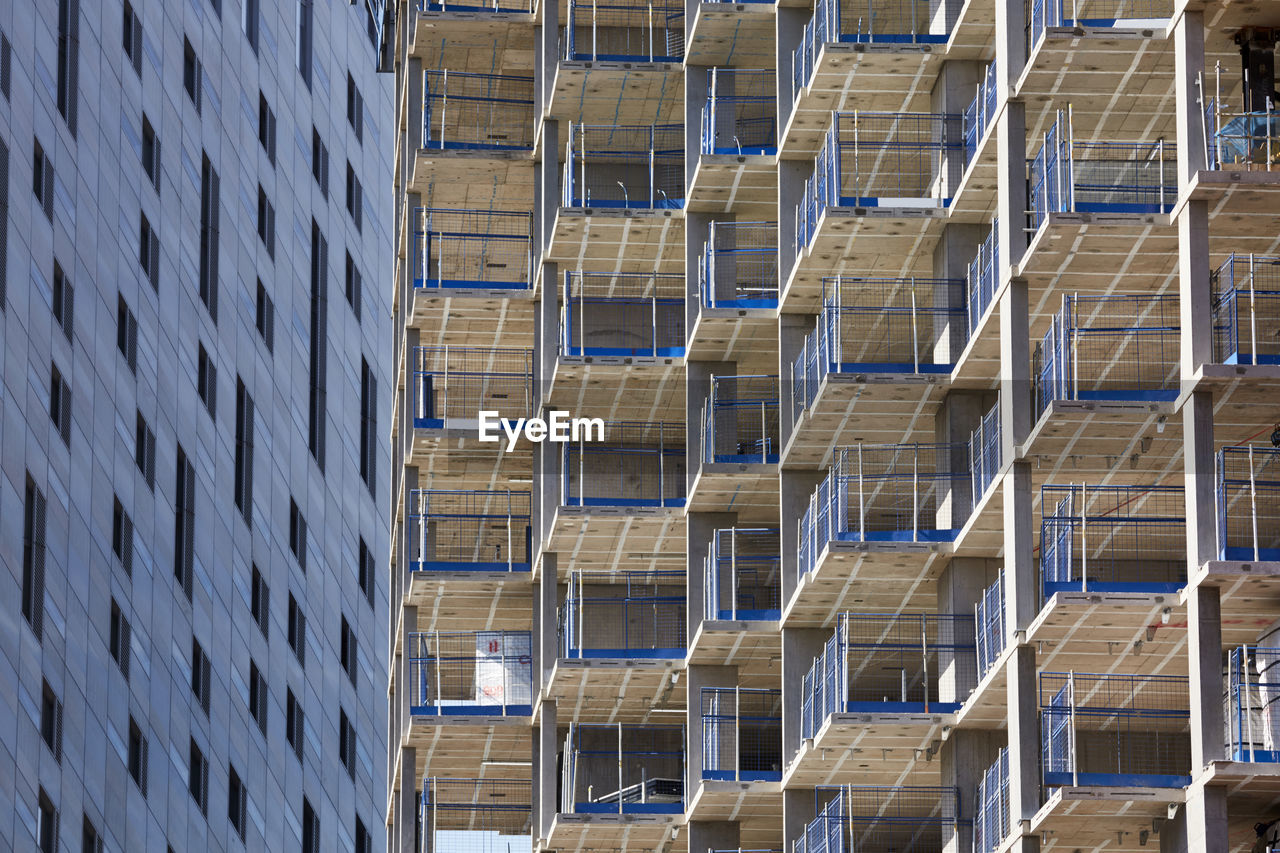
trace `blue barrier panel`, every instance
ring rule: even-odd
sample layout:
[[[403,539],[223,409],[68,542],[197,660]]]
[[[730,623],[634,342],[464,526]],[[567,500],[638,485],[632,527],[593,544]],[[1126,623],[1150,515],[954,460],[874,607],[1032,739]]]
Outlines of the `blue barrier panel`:
[[[976,800],[976,814],[973,826],[973,853],[993,853],[1012,829],[1009,786],[1009,764],[1007,748],[1001,748],[997,760],[983,774],[978,786]]]
[[[1270,256],[1232,254],[1211,275],[1214,346],[1214,361],[1223,364],[1280,364],[1280,257]]]
[[[961,828],[970,826],[971,822],[960,818],[959,790],[953,787],[887,786],[848,786],[820,787],[815,791],[815,819],[807,824],[802,835],[794,843],[794,853],[863,853],[867,851],[906,851],[913,853],[940,853],[951,848]]]
[[[565,272],[560,329],[560,352],[567,356],[681,357],[685,352],[685,278],[679,274]]]
[[[777,145],[775,75],[773,70],[750,70],[712,67],[707,100],[702,109],[701,138],[701,154],[758,155],[777,154]]]
[[[702,779],[707,780],[732,781],[782,781],[781,736],[781,691],[773,689],[708,688],[701,690],[702,748]]]
[[[704,403],[702,416],[703,463],[776,463],[779,458],[779,410],[777,377],[769,375],[748,376],[711,376],[709,397]]]
[[[411,260],[415,287],[430,289],[471,289],[520,291],[531,289],[532,217],[528,212],[517,212],[432,208],[415,208],[414,215],[416,223]]]
[[[527,491],[437,490],[410,490],[407,523],[411,539],[411,553],[416,556],[411,565],[413,571],[493,571],[502,572],[529,571],[531,548],[530,495]]]
[[[428,70],[424,72],[422,148],[441,150],[500,151],[533,151],[533,77]]]
[[[681,61],[684,53],[684,8],[680,3],[665,2],[637,4],[605,0],[569,0],[565,34],[562,42],[564,49],[563,59],[571,61],[663,62],[672,63]]]
[[[778,306],[777,222],[712,222],[699,264],[699,290],[703,307],[735,309],[772,309]]]
[[[704,564],[704,620],[778,620],[781,614],[780,591],[780,532],[775,528],[731,528],[714,531],[709,551]]]
[[[569,123],[562,205],[569,208],[676,209],[684,207],[684,131],[680,124],[661,124],[634,126],[588,125]]]
[[[1280,561],[1280,449],[1271,446],[1247,445],[1221,448],[1217,460],[1217,518],[1219,559],[1247,561]]]
[[[684,425],[667,423],[616,422],[605,425],[603,441],[574,441],[565,444],[562,456],[562,505],[573,507],[682,507],[686,498],[686,469]]]
[[[610,573],[574,572],[570,578],[568,593],[562,608],[560,621],[561,653],[566,658],[661,658],[684,659],[687,643],[687,627],[685,577],[682,571]]]
[[[1228,671],[1228,687],[1224,712],[1227,728],[1226,752],[1228,760],[1267,763],[1280,762],[1280,649],[1246,645],[1230,650]]]
[[[410,396],[414,428],[439,429],[450,427],[478,429],[479,411],[497,411],[501,418],[513,420],[531,416],[533,407],[533,383],[532,350],[512,348],[432,347],[414,347]]]

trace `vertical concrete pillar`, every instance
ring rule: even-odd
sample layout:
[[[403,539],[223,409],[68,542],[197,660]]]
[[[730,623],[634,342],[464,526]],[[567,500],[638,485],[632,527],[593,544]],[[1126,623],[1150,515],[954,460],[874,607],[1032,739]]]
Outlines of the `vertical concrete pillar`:
[[[967,445],[973,432],[994,400],[988,398],[993,396],[980,391],[953,390],[948,392],[935,419],[935,441],[940,444],[954,445]],[[972,477],[970,472],[973,462],[968,451],[957,450],[941,455],[938,465],[949,464],[953,474],[944,493],[939,495],[936,512],[936,524],[939,529],[960,529],[968,519],[975,503]]]
[[[796,389],[793,379],[792,366],[795,360],[803,351],[806,339],[815,330],[816,316],[804,314],[781,314],[779,320],[779,366],[780,446],[785,449],[789,443],[799,412],[796,402],[798,395],[803,395],[803,389]]]
[[[1206,201],[1192,199],[1185,204],[1178,216],[1179,254],[1178,260],[1179,272],[1180,340],[1181,375],[1184,389],[1202,364],[1212,361],[1213,345],[1211,279],[1209,262],[1208,205]]]
[[[1032,388],[1028,296],[1026,283],[1020,280],[1011,280],[1000,297],[1000,416],[1003,461],[1014,459],[1016,447],[1025,443],[1032,429]]]
[[[942,64],[931,92],[931,109],[933,113],[961,116],[973,100],[982,81],[985,64],[974,61],[950,60]],[[962,122],[957,119],[944,124],[943,130],[945,146],[942,152],[939,177],[941,181],[941,196],[946,197],[955,197],[965,166]]]
[[[715,530],[731,528],[736,525],[736,513],[718,513],[688,512],[687,519],[686,548],[687,552],[687,635],[691,645],[703,620],[707,605],[707,589],[704,566],[712,547],[712,537]],[[721,601],[725,601],[725,593],[721,592]]]
[[[813,174],[814,160],[779,160],[777,173],[778,187],[778,238],[779,244],[778,269],[780,298],[785,294],[799,254],[796,243],[796,212],[802,202],[805,182]],[[793,12],[798,10],[779,7],[778,14],[781,21],[784,12]],[[779,128],[783,126],[779,116]],[[782,84],[780,68],[779,83]]]
[[[1185,504],[1189,572],[1193,574],[1207,562],[1216,558],[1218,553],[1216,506],[1213,401],[1211,392],[1193,393],[1184,404],[1182,410]]]
[[[704,246],[709,237],[712,215],[704,212],[685,211],[685,315],[686,349],[690,346],[693,333],[702,307],[701,294],[700,263]]]
[[[1189,669],[1192,776],[1200,773],[1209,762],[1225,759],[1223,700],[1225,689],[1223,674],[1220,595],[1217,587],[1196,586],[1188,589],[1186,597],[1188,609],[1188,659]],[[1197,830],[1194,813],[1188,830],[1194,835]]]
[[[798,567],[799,525],[808,506],[811,497],[828,472],[821,470],[783,469],[779,471],[780,485],[780,539],[781,603],[784,613],[798,585]]]
[[[942,743],[938,759],[941,763],[942,785],[960,790],[961,819],[972,822],[976,817],[976,791],[985,771],[997,758],[999,749],[1003,744],[999,733],[994,731],[959,729],[951,732],[948,738]],[[959,853],[972,850],[973,827],[971,823],[961,824],[960,829],[943,848],[944,853]]]
[[[791,118],[794,104],[792,91],[793,85],[793,65],[794,51],[802,42],[804,25],[811,19],[812,13],[809,9],[778,6],[776,13],[776,78],[778,98],[777,107],[777,127],[780,134],[784,131]]]
[[[537,181],[542,208],[534,211],[534,217],[541,217],[541,226],[539,230],[542,242],[539,248],[544,255],[549,247],[554,231],[556,214],[561,202],[561,166],[558,159],[560,151],[560,126],[557,121],[548,119],[542,123],[542,139],[541,150],[542,158],[537,165]],[[548,6],[546,14],[553,12]],[[544,289],[546,283],[544,271]]]
[[[544,263],[541,268],[542,279],[535,310],[535,352],[534,379],[535,411],[541,412],[542,408],[547,405],[554,375],[560,342],[560,297],[563,286],[563,280],[557,263]]]
[[[704,413],[710,399],[711,381],[714,376],[730,376],[736,373],[736,364],[732,362],[716,362],[688,361],[685,384],[686,400],[686,453],[687,487],[691,491],[704,459],[704,442],[709,440],[705,427]]]
[[[737,850],[740,846],[739,822],[731,821],[691,821],[687,824],[689,853],[707,853],[712,850]]]
[[[1206,124],[1206,112],[1207,102],[1203,76],[1205,70],[1204,15],[1203,11],[1184,11],[1175,21],[1173,36],[1175,60],[1176,124],[1178,179],[1180,190],[1186,190],[1197,171],[1208,168],[1206,154],[1208,131]]]
[[[796,841],[804,836],[806,824],[816,817],[817,809],[816,790],[803,788],[797,789],[789,788],[783,790],[783,851],[792,851]]]
[[[533,786],[537,789],[539,811],[534,816],[534,848],[539,847],[538,842],[550,838],[552,823],[560,807],[557,797],[559,735],[557,725],[557,707],[555,701],[544,701],[539,706],[539,718],[535,732],[536,742]]]
[[[537,692],[541,695],[549,683],[558,656],[557,618],[558,606],[558,555],[554,553],[543,553],[541,567],[535,591],[534,634],[534,673],[537,680]]]
[[[1032,480],[1030,466],[1025,462],[1014,463],[1003,483],[1004,559],[1003,585],[1005,598],[1006,630],[1012,634],[1025,631],[1038,611],[1038,594],[1033,556],[1034,538],[1031,504]]]
[[[1010,814],[1016,828],[1021,821],[1029,821],[1039,808],[1039,731],[1035,652],[1031,646],[1019,645],[1008,663],[1007,680],[1009,780]],[[1038,842],[1032,847],[1025,846],[1038,840],[1033,836],[1023,836],[1023,850],[1038,850]]]
[[[937,586],[937,613],[952,614],[962,617],[974,617],[975,609],[985,590],[994,580],[1000,570],[999,561],[976,557],[955,557],[950,560],[939,575]],[[939,701],[962,701],[974,684],[975,673],[971,664],[958,660],[954,652],[940,652],[938,663]],[[968,635],[957,633],[957,640],[965,639]]]
[[[406,67],[405,90],[405,108],[404,112],[405,134],[404,164],[410,178],[416,152],[424,146],[424,126],[423,121],[425,88],[424,71],[420,58],[409,57]]]
[[[800,748],[803,739],[801,727],[803,678],[812,667],[815,659],[821,652],[826,641],[832,634],[834,629],[794,628],[783,627],[781,631],[782,637],[782,762],[784,774]]]
[[[936,278],[965,282],[969,267],[986,235],[987,228],[971,223],[952,223],[944,227],[933,256],[933,273]],[[950,313],[934,317],[935,340],[933,356],[935,362],[941,364],[953,364],[959,359],[967,333],[965,313],[954,315]],[[957,310],[964,311],[967,307],[965,288],[961,285],[936,288],[933,295],[932,308],[953,312]]]
[[[1186,816],[1186,841],[1188,850],[1198,853],[1225,853],[1232,848],[1229,843],[1226,789],[1222,787],[1194,784],[1187,789],[1185,810]]]
[[[702,709],[702,688],[725,687],[732,688],[738,685],[737,668],[732,666],[689,665],[685,673],[687,693],[686,742],[686,805],[690,803],[702,779],[702,771],[704,767]]]
[[[397,829],[396,836],[397,850],[403,853],[418,853],[418,848],[416,843],[417,813],[419,799],[416,758],[416,749],[407,746],[401,753],[399,788],[397,793],[396,810]]]
[[[685,86],[684,99],[685,156],[685,185],[687,190],[691,186],[698,164],[701,151],[701,130],[702,110],[707,100],[710,89],[710,68],[694,65],[686,65],[684,75]]]

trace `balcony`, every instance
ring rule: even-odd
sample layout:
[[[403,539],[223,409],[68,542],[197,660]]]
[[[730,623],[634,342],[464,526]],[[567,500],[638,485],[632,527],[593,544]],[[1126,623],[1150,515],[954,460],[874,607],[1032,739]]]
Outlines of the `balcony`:
[[[529,717],[532,713],[532,662],[530,632],[523,631],[438,632],[411,632],[407,637],[410,713],[416,717]]]
[[[688,505],[690,510],[774,514],[778,505],[779,409],[777,377],[772,375],[712,376],[700,383],[706,390],[698,420],[700,455],[699,464],[689,488]]]
[[[1031,0],[1029,7],[1030,24],[1029,29],[1030,48],[1032,52],[1052,29],[1081,30],[1126,30],[1163,29],[1171,23],[1174,2],[1169,0],[1070,0]]]
[[[423,779],[419,798],[420,853],[443,853],[447,851],[500,850],[506,853],[531,853],[532,785],[529,779],[500,779],[488,778],[458,779],[429,776]]]
[[[962,113],[963,159],[963,174],[955,195],[954,213],[969,218],[977,217],[986,220],[994,217],[997,200],[998,173],[996,136],[993,123],[997,113],[997,65],[994,60],[989,63],[975,87],[973,99]]]
[[[531,239],[532,219],[530,213],[509,211],[416,208],[412,263],[414,287],[447,295],[490,295],[491,291],[517,292],[530,290]]]
[[[574,62],[679,63],[683,60],[684,32],[684,7],[677,3],[662,3],[630,4],[623,2],[601,2],[597,0],[569,0],[563,44],[563,60]]]
[[[534,144],[534,81],[532,77],[428,70],[424,72],[424,92],[422,148],[443,151],[494,152],[522,152],[531,156]]]
[[[970,822],[960,820],[959,791],[952,787],[890,786],[846,785],[837,787],[821,787],[817,789],[816,817],[806,825],[802,836],[794,841],[794,853],[933,853],[954,849],[961,828]]]
[[[530,568],[531,534],[530,519],[530,493],[526,491],[485,491],[411,490],[408,497],[408,525],[411,541],[411,552],[417,556],[411,564],[412,572],[528,572]]]
[[[1232,254],[1211,276],[1214,345],[1213,356],[1215,363],[1229,365],[1280,365],[1280,338],[1276,335],[1280,328],[1280,257]]]
[[[758,358],[777,347],[776,313],[778,296],[777,222],[712,221],[698,261],[698,281],[696,311],[688,338],[689,356],[708,360],[745,362]]]
[[[1228,761],[1275,764],[1280,761],[1280,707],[1280,649],[1247,645],[1230,650],[1227,677],[1228,686],[1224,704],[1224,717],[1226,724],[1226,749]]]
[[[1217,462],[1217,519],[1219,559],[1230,561],[1280,561],[1280,448],[1251,444],[1244,446],[1225,447],[1219,450]]]
[[[560,353],[562,357],[596,359],[642,359],[681,358],[685,352],[685,283],[682,275],[653,273],[600,273],[565,272],[560,328]]]
[[[410,18],[406,21],[410,55],[421,60],[422,68],[449,68],[461,72],[485,73],[493,70],[492,57],[509,55],[513,52],[526,51],[532,56],[535,10],[533,0],[415,0],[408,5]],[[469,50],[469,46],[483,43],[487,48],[483,51]]]
[[[678,816],[684,812],[685,731],[683,726],[591,725],[571,723],[564,747],[561,786],[561,818],[566,814],[601,816],[655,815]]]
[[[710,80],[708,98],[702,109],[700,152],[705,155],[760,156],[777,155],[776,99],[773,94],[776,85],[773,70],[746,70],[712,67],[710,71]]]
[[[711,547],[704,563],[704,621],[776,621],[781,616],[780,593],[779,531],[775,529],[730,528],[717,530],[712,535]]]
[[[684,660],[686,645],[686,597],[684,573],[658,570],[654,572],[596,573],[576,572],[571,575],[567,594],[560,616],[561,656],[568,659],[607,658],[629,660],[646,658]]]
[[[475,435],[479,427],[479,412],[494,411],[500,419],[513,420],[530,416],[533,406],[532,350],[513,348],[419,347],[413,349],[413,379],[412,386],[413,424],[416,429],[430,430],[459,431]]]
[[[604,441],[567,443],[563,452],[561,507],[586,508],[642,508],[657,509],[678,508],[684,506],[686,476],[683,424],[623,422],[606,425]]]
[[[702,688],[700,702],[702,726],[702,781],[761,782],[781,782],[782,700],[780,689]]]
[[[1213,170],[1257,172],[1280,172],[1280,114],[1273,110],[1233,111],[1225,109],[1220,98],[1210,99],[1206,112],[1206,127],[1209,134],[1207,155],[1209,168]]]
[[[775,4],[769,0],[746,0],[740,3],[729,0],[702,0],[694,6],[694,19],[690,27],[685,60],[690,65],[713,67],[734,66],[753,69],[773,66],[776,61],[775,32]]]

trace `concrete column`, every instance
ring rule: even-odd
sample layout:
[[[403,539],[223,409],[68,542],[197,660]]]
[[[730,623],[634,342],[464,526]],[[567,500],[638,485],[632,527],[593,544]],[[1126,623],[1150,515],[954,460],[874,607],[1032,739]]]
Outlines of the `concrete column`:
[[[555,701],[546,701],[539,706],[539,719],[535,733],[536,742],[533,786],[538,792],[538,811],[534,816],[533,834],[536,848],[539,840],[550,838],[552,822],[561,805],[557,799],[559,734],[557,726],[557,707]],[[566,792],[567,797],[572,792]]]
[[[686,546],[687,550],[687,635],[691,645],[704,618],[707,592],[704,570],[705,562],[712,548],[712,537],[715,530],[731,528],[736,524],[736,513],[717,513],[689,512],[687,516]]]
[[[546,115],[552,100],[556,73],[560,56],[559,32],[560,24],[560,12],[558,4],[554,9],[547,6],[542,8],[542,22],[535,32],[535,78],[537,114],[534,119],[540,119]],[[544,126],[544,132],[554,122],[547,122]]]
[[[791,628],[782,627],[781,631],[782,637],[782,764],[784,773],[799,749],[802,741],[802,699],[803,679],[812,667],[815,659],[821,652],[825,643],[835,629]]]
[[[1203,200],[1190,200],[1184,205],[1177,219],[1179,242],[1179,282],[1181,375],[1184,388],[1197,370],[1205,363],[1212,361],[1213,343],[1208,227],[1208,202]]]
[[[1007,693],[1010,815],[1016,827],[1019,821],[1032,819],[1039,807],[1040,772],[1039,767],[1039,730],[1035,656],[1032,646],[1017,646],[1013,656],[1008,663]]]
[[[817,808],[816,791],[811,788],[805,789],[783,789],[783,851],[792,851],[796,841],[804,836],[806,825],[816,817]]]
[[[798,413],[796,405],[796,390],[793,382],[792,365],[803,350],[806,338],[815,331],[816,318],[814,315],[782,314],[779,319],[779,363],[780,447],[786,448],[791,437]]]
[[[938,758],[941,762],[942,784],[960,790],[961,819],[976,820],[976,792],[984,773],[996,760],[1003,740],[997,731],[959,729],[951,732],[948,738],[942,743]],[[962,826],[944,848],[945,853],[958,853],[972,850],[972,823]]]
[[[1013,88],[1023,71],[1026,59],[1025,29],[1027,24],[1026,15],[1026,5],[1022,3],[1000,2],[995,4],[995,39],[997,70],[997,103],[1002,105],[1011,94]]]
[[[404,152],[406,170],[412,171],[413,159],[419,149],[423,148],[424,136],[423,113],[425,89],[424,70],[420,59],[411,57],[407,64],[405,84],[405,96],[406,100],[404,116],[407,145]]]
[[[535,592],[535,607],[533,627],[534,638],[533,647],[535,657],[534,668],[539,694],[549,685],[552,671],[559,655],[559,648],[557,632],[558,592],[557,553],[544,553],[542,557],[541,571]]]
[[[931,92],[931,112],[961,116],[973,100],[982,81],[986,63],[964,60],[950,60],[942,64]],[[954,198],[964,171],[963,129],[961,120],[957,120],[944,124],[945,142],[961,147],[948,147],[943,149],[939,174],[942,182],[941,196]]]
[[[1026,282],[1012,279],[1000,297],[1000,416],[1003,461],[1014,459],[1016,447],[1025,443],[1032,429],[1032,388],[1028,297]]]
[[[995,395],[988,392],[961,390],[948,391],[935,420],[935,441],[941,444],[967,444],[984,415],[995,402]],[[967,453],[948,454],[953,475],[946,493],[939,496],[936,514],[936,524],[939,529],[961,528],[971,515],[976,497],[973,493],[973,483],[970,471],[973,461]]]
[[[1176,129],[1179,191],[1186,190],[1197,171],[1207,168],[1206,145],[1207,133],[1205,109],[1207,105],[1203,76],[1205,69],[1204,28],[1204,13],[1200,11],[1184,11],[1175,22],[1173,36],[1175,55]]]
[[[777,173],[778,187],[778,238],[779,244],[778,269],[780,297],[785,290],[798,256],[796,241],[796,211],[802,201],[805,182],[813,173],[814,163],[813,158],[806,160],[779,160]],[[780,22],[786,13],[798,11],[794,9],[779,7],[778,14]],[[783,129],[782,118],[780,114],[778,127]],[[781,69],[779,69],[779,85],[782,85]]]
[[[400,629],[404,634],[404,641],[398,661],[396,701],[401,723],[399,730],[392,734],[397,742],[403,742],[407,736],[412,714],[410,710],[413,700],[414,674],[410,665],[410,659],[413,652],[410,648],[408,634],[418,630],[418,608],[414,606],[404,606],[402,613],[402,619]]]
[[[808,506],[811,497],[828,472],[823,470],[796,470],[783,468],[779,471],[781,500],[780,525],[780,538],[781,604],[784,612],[798,585],[798,565],[799,525]]]
[[[542,280],[535,309],[535,375],[534,379],[535,411],[539,411],[547,405],[560,344],[560,298],[563,287],[563,277],[557,264],[545,262],[542,266]]]
[[[700,292],[701,284],[699,277],[700,263],[704,246],[709,237],[712,215],[704,212],[685,211],[685,347],[689,347],[694,329],[702,308]]]
[[[710,69],[702,66],[686,65],[684,74],[685,86],[684,100],[685,144],[685,188],[691,187],[701,152],[701,130],[702,112],[710,91]]]
[[[938,596],[937,613],[972,617],[985,589],[993,582],[1000,570],[999,560],[970,557],[955,557],[950,560],[939,575],[937,587]],[[959,665],[953,652],[940,652],[938,663],[939,701],[962,701],[975,684],[972,667]]]
[[[705,853],[712,850],[737,850],[740,845],[739,823],[732,821],[691,821],[685,826],[688,833],[688,853]]]
[[[418,803],[418,783],[416,767],[416,749],[407,746],[401,753],[400,782],[396,807],[397,833],[397,849],[403,853],[417,853],[416,836],[416,826]]]
[[[933,253],[933,271],[935,277],[963,282],[967,276],[969,267],[986,235],[986,227],[969,223],[953,223],[945,226]],[[934,318],[934,327],[937,332],[933,355],[936,364],[953,364],[959,359],[967,333],[965,316],[948,315]],[[938,288],[933,295],[932,308],[964,311],[967,306],[964,286]]]
[[[1159,833],[1159,847],[1160,853],[1190,853],[1187,840],[1187,810],[1185,804],[1178,804],[1173,816],[1162,823]]]
[[[1033,555],[1034,537],[1031,503],[1032,499],[1032,480],[1029,463],[1020,461],[1015,463],[1003,482],[1004,560],[1003,589],[1005,598],[1006,630],[1011,636],[1016,632],[1025,631],[1040,608]]]
[[[1225,853],[1232,848],[1228,841],[1228,822],[1226,788],[1193,784],[1186,792],[1186,840],[1188,849],[1197,853]]]
[[[686,400],[686,454],[687,488],[691,491],[704,459],[704,440],[708,438],[704,433],[705,426],[704,417],[705,408],[710,399],[711,381],[713,376],[730,376],[736,374],[736,364],[732,362],[702,362],[688,361],[685,384]]]
[[[777,110],[777,127],[780,134],[784,131],[791,116],[793,108],[792,88],[793,84],[793,53],[803,39],[803,28],[813,15],[810,9],[778,6],[776,13],[776,77],[778,97]]]
[[[1213,400],[1210,392],[1204,391],[1192,394],[1182,408],[1185,504],[1189,572],[1193,573],[1207,562],[1216,558],[1218,553],[1216,506],[1216,466],[1214,446]]]
[[[538,172],[537,179],[542,207],[534,212],[534,217],[541,217],[541,226],[539,230],[542,241],[540,251],[545,254],[549,247],[554,230],[556,214],[562,199],[560,182],[561,178],[561,165],[559,161],[560,145],[560,124],[554,120],[545,120],[542,124],[542,139],[541,150],[542,158],[537,165]],[[550,14],[552,10],[548,7],[545,13]]]
[[[1028,236],[1025,230],[1026,214],[1030,207],[1027,188],[1027,149],[1025,107],[1020,101],[1008,101],[996,118],[998,165],[997,214],[999,218],[997,236],[1000,258],[999,280],[1003,282],[1021,261],[1027,247]],[[1010,7],[1015,4],[1000,3],[997,8]]]
[[[1197,775],[1210,761],[1225,760],[1223,697],[1225,690],[1223,674],[1220,595],[1217,587],[1198,586],[1188,589],[1186,597],[1188,609],[1188,658],[1189,670],[1192,776]],[[1189,830],[1195,834],[1194,820]]]
[[[702,689],[706,687],[735,687],[738,683],[737,668],[732,666],[690,665],[685,672],[687,691],[686,747],[686,805],[690,802],[702,779],[703,757]]]

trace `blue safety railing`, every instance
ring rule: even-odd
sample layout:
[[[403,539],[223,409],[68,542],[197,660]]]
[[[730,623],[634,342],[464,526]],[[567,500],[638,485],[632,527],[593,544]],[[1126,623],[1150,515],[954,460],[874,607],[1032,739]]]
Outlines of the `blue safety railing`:
[[[701,690],[702,750],[702,779],[717,781],[782,781],[781,691],[774,689],[723,688],[705,687]]]
[[[626,3],[615,0],[568,0],[567,25],[563,34],[563,59],[570,61],[662,62],[667,63],[681,62],[684,54],[684,6],[675,2]]]
[[[1041,763],[1044,786],[1098,786],[1185,787],[1191,783],[1191,755],[1188,680],[1185,676],[1116,675],[1046,672],[1039,675],[1041,726]]]
[[[948,614],[885,614],[843,613],[838,617],[836,630],[802,681],[801,737],[814,738],[832,714],[855,713],[949,713],[957,711],[977,683],[974,622],[972,616]]]
[[[414,212],[415,228],[411,259],[415,287],[432,289],[530,290],[531,286],[532,216],[526,212],[432,208],[416,208]]]
[[[1178,398],[1180,375],[1180,310],[1177,296],[1134,295],[1062,296],[1062,307],[1053,317],[1049,329],[1033,354],[1034,396],[1037,416],[1044,413],[1054,401],[1150,403],[1171,402]]]
[[[506,716],[529,716],[532,712],[532,649],[530,631],[495,631],[471,632],[412,632],[406,637],[410,712],[416,716],[483,715]]]
[[[614,572],[574,572],[570,576],[567,594],[560,615],[561,656],[574,659],[595,658],[685,658],[687,632],[685,576],[683,571]]]
[[[1033,229],[1038,230],[1053,213],[1091,212],[1149,214],[1171,212],[1178,195],[1175,147],[1162,139],[1154,142],[1074,142],[1070,112],[1059,111],[1031,165],[1031,215]]]
[[[533,151],[534,79],[530,77],[428,70],[424,72],[422,147],[428,149],[457,150]]]
[[[779,619],[781,614],[780,533],[777,528],[729,528],[714,531],[704,566],[704,620],[766,621]]]
[[[1003,588],[1002,575],[997,574],[995,581],[985,589],[975,606],[975,641],[978,679],[981,680],[992,668],[1007,645],[1008,635],[1005,626]]]
[[[828,208],[844,207],[861,208],[875,207],[936,209],[949,207],[962,170],[962,120],[959,114],[850,112],[832,112],[832,120],[796,210],[796,240],[801,250],[811,242],[819,221]]]
[[[1213,361],[1224,364],[1280,364],[1280,257],[1270,256],[1232,254],[1211,275],[1214,347]]]
[[[685,283],[683,275],[654,273],[615,273],[567,271],[564,278],[560,325],[560,355],[567,356],[679,357],[685,354]]]
[[[965,280],[968,336],[972,336],[992,303],[999,280],[1000,271],[999,266],[998,218],[993,220],[986,239],[979,245],[977,253],[969,265]]]
[[[421,346],[413,349],[411,392],[413,426],[422,429],[463,428],[478,429],[481,411],[496,412],[499,418],[512,420],[531,416],[533,407],[533,350],[518,348],[501,348]]]
[[[1106,28],[1155,29],[1165,27],[1172,16],[1174,0],[1029,0],[1029,50],[1034,50],[1045,36],[1048,28]]]
[[[769,375],[744,375],[740,376],[711,376],[709,395],[703,406],[701,439],[704,463],[776,463],[779,458],[779,414],[778,377]]]
[[[1227,760],[1267,763],[1280,762],[1280,648],[1246,645],[1230,650],[1228,669],[1228,689],[1224,704]]]
[[[418,0],[417,7],[419,11],[432,12],[458,12],[473,13],[477,12],[499,14],[503,13],[530,14],[535,10],[532,0],[455,0]]]
[[[411,539],[412,571],[495,571],[506,572],[529,571],[531,550],[530,493],[525,491],[434,490],[410,490],[408,502],[408,526]]]
[[[562,205],[569,208],[680,209],[684,203],[684,172],[683,127],[678,124],[661,124],[636,126],[584,125],[570,122],[568,130]]]
[[[1012,829],[1009,784],[1009,764],[1007,748],[1001,748],[996,761],[983,772],[977,788],[975,817],[973,823],[973,853],[994,853]]]
[[[562,452],[562,507],[683,507],[686,497],[685,428],[683,424],[655,422],[614,422],[604,425],[603,440],[590,440],[584,436],[579,440],[566,443]]]
[[[777,222],[712,222],[709,226],[709,234],[699,262],[699,291],[703,308],[726,309],[775,309],[778,304]]]
[[[1219,559],[1245,561],[1280,561],[1280,447],[1252,445],[1225,447],[1218,451],[1216,492]]]
[[[581,814],[626,814],[679,815],[684,813],[685,731],[684,726],[570,723],[562,756],[560,794],[562,812]]]
[[[1100,486],[1080,484],[1062,485],[1042,485],[1040,502],[1042,515],[1040,546],[1042,597],[1046,601],[1057,592],[1175,592],[1187,584],[1185,494],[1182,486]]]
[[[979,144],[996,113],[996,95],[997,65],[994,60],[988,64],[982,79],[977,85],[974,99],[963,113],[963,129],[965,156],[965,164],[970,163],[976,155]]]
[[[1214,170],[1251,171],[1267,171],[1280,170],[1280,114],[1272,103],[1268,110],[1247,112],[1228,112],[1221,109],[1221,98],[1210,98],[1205,108],[1205,124],[1207,167]]]
[[[506,853],[531,853],[532,845],[528,829],[532,813],[532,783],[530,779],[443,778],[427,776],[421,782],[418,819],[421,845],[413,848],[418,853],[435,853],[446,850],[473,851],[491,850]]]
[[[701,113],[701,154],[758,155],[776,154],[777,150],[775,75],[773,70],[753,70],[711,67],[708,96]]]
[[[958,789],[953,787],[896,786],[869,786],[847,785],[836,787],[823,786],[815,790],[815,818],[806,825],[801,836],[794,841],[792,853],[882,853],[889,851],[908,853],[941,853],[952,848],[961,829],[972,823],[960,818],[960,798]]]
[[[972,498],[975,504],[982,498],[994,482],[1001,468],[1003,459],[1002,453],[1001,426],[998,396],[996,401],[992,406],[979,420],[974,429],[970,434],[968,452],[970,463],[972,486]]]

